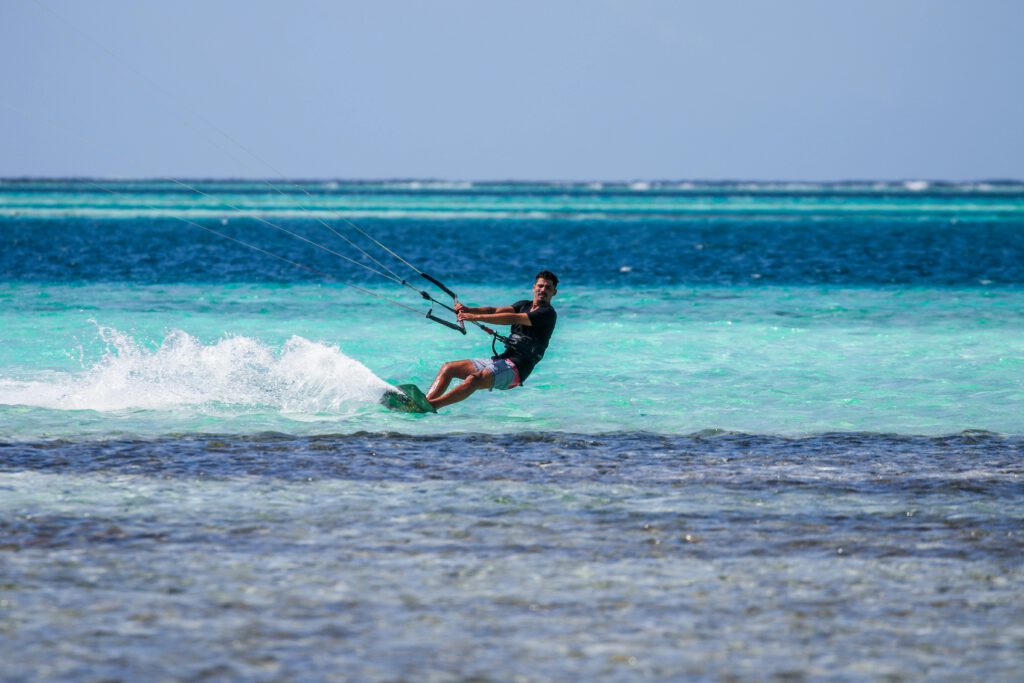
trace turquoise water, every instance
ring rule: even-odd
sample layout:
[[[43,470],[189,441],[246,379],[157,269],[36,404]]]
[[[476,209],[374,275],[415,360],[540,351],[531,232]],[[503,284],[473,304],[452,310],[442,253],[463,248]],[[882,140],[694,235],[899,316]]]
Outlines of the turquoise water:
[[[1017,680],[1024,637],[1021,564],[1024,521],[1024,186],[1013,183],[624,183],[258,182],[27,180],[0,182],[0,648],[14,680],[136,680],[163,677],[226,680]],[[547,355],[522,389],[479,394],[434,416],[390,413],[377,402],[390,385],[409,380],[425,387],[445,360],[490,355],[489,337],[472,327],[465,336],[423,318],[429,306],[415,293],[315,245],[373,265],[332,231],[342,232],[420,290],[430,284],[368,242],[349,220],[452,287],[469,305],[503,305],[526,296],[537,269],[559,273],[559,323]]]
[[[387,382],[413,381],[425,387],[444,360],[490,354],[488,337],[477,330],[464,337],[397,309],[397,314],[345,287],[306,285],[49,285],[18,283],[0,289],[5,343],[0,351],[0,400],[9,436],[28,439],[125,432],[146,435],[185,431],[249,432],[258,429],[304,434],[369,430],[424,434],[550,431],[583,433],[632,432],[687,434],[707,428],[784,436],[844,431],[939,435],[971,430],[1024,434],[1024,336],[1024,289],[962,288],[853,288],[819,286],[612,288],[564,285],[557,302],[563,321],[557,341],[526,391],[483,395],[450,410],[446,419],[417,419],[381,411],[375,402]],[[529,293],[469,285],[460,291],[465,301],[489,304]]]

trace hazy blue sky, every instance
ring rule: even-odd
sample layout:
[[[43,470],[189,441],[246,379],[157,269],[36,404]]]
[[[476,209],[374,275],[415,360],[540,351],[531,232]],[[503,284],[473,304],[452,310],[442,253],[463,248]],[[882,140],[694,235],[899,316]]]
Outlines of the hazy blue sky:
[[[691,1],[406,1],[76,0],[0,0],[0,176],[276,177],[277,172],[251,159],[218,132],[223,131],[286,176],[337,178],[559,179],[1024,179],[1024,2],[1016,0]]]

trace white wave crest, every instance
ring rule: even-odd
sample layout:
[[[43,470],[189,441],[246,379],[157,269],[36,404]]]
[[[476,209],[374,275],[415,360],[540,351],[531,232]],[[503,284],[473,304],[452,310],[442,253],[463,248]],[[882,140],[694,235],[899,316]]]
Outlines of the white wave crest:
[[[109,328],[100,328],[100,334],[109,349],[98,362],[80,372],[56,373],[30,381],[0,380],[0,404],[23,405],[63,410],[113,411],[186,408],[204,413],[273,412],[288,414],[338,414],[377,400],[390,386],[359,362],[341,352],[339,348],[293,336],[279,351],[249,337],[228,337],[207,345],[183,331],[171,331],[156,350],[147,348],[128,335]]]

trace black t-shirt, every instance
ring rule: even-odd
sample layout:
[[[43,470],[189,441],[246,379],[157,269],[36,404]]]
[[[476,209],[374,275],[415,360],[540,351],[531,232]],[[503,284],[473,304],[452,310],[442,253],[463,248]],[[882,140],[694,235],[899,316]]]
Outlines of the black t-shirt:
[[[528,313],[531,326],[512,324],[505,352],[495,358],[508,358],[515,363],[519,371],[520,384],[524,382],[538,362],[542,359],[555,327],[557,315],[555,310],[549,306],[542,306],[531,312],[532,300],[521,300],[514,303],[512,307],[516,313]]]

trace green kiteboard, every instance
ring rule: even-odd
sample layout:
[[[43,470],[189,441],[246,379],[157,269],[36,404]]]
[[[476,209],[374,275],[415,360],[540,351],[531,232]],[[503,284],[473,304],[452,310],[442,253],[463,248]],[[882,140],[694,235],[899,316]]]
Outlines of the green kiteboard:
[[[435,413],[436,409],[431,405],[422,391],[414,384],[402,384],[397,386],[398,391],[387,391],[379,402],[392,411],[411,413]]]

